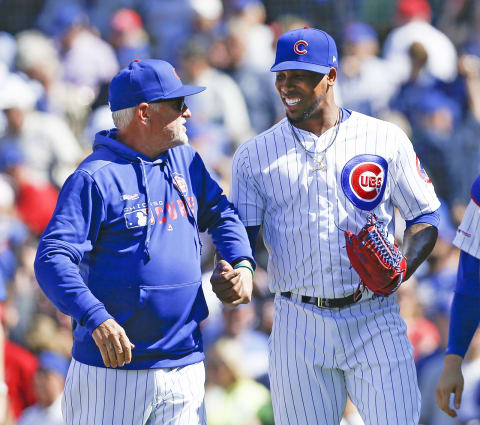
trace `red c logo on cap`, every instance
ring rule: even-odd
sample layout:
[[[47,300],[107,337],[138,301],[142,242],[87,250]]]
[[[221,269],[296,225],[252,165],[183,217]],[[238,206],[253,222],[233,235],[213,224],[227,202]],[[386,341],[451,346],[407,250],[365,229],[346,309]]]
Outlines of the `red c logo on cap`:
[[[308,46],[308,42],[304,40],[298,40],[294,45],[294,50],[296,54],[302,55],[306,54],[308,52],[306,48]]]

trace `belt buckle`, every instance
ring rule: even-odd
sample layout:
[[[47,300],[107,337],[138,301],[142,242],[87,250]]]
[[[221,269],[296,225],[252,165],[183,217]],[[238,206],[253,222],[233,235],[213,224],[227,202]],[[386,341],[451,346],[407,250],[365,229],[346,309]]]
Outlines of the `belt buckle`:
[[[330,305],[330,303],[328,299],[318,297],[317,300],[317,307],[322,308],[328,309],[331,308]]]

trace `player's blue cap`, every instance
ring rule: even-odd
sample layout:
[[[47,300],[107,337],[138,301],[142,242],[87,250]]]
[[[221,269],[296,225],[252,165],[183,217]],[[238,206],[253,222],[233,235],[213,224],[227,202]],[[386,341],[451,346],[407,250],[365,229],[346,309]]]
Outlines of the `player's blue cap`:
[[[70,363],[69,359],[62,355],[51,351],[46,351],[41,353],[38,357],[39,363],[39,368],[48,371],[52,371],[66,377]]]
[[[270,71],[274,72],[288,70],[306,70],[322,74],[329,73],[331,67],[338,68],[338,55],[336,45],[332,37],[324,31],[315,28],[305,27],[306,28],[292,30],[285,33],[278,39],[275,62]]]
[[[109,101],[111,112],[135,106],[143,102],[151,102],[162,99],[170,99],[193,95],[205,90],[206,87],[198,86],[184,85],[172,65],[166,61],[153,59],[140,60],[136,59],[129,64],[129,66],[121,70],[117,74],[112,80],[109,87]]]

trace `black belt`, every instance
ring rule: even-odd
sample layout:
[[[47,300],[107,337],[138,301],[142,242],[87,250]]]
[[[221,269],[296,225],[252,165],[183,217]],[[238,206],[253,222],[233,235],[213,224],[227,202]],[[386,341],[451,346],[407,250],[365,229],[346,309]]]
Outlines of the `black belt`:
[[[333,308],[342,308],[348,306],[357,302],[362,298],[362,293],[358,294],[355,298],[355,293],[343,298],[332,298],[330,299],[326,298],[303,296],[301,296],[301,301],[305,303],[314,305],[320,308],[332,309]],[[293,294],[289,291],[287,292],[281,292],[281,295],[287,298],[291,298]]]

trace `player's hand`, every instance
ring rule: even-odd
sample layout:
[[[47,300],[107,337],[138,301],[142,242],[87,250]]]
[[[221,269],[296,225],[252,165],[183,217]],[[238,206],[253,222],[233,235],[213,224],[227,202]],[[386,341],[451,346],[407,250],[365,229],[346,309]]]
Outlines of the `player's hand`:
[[[116,368],[117,366],[121,367],[131,362],[132,356],[131,351],[134,347],[127,336],[124,329],[113,319],[108,319],[100,324],[92,333],[93,338],[100,351],[104,363],[106,367]]]
[[[236,306],[240,304],[245,304],[251,301],[253,286],[253,282],[252,275],[249,269],[242,267],[235,269],[227,262],[224,260],[220,260],[217,264],[215,269],[210,279],[212,286],[214,292],[217,296],[225,305]]]
[[[450,407],[450,395],[454,393],[454,408],[458,410],[461,404],[461,399],[464,386],[464,378],[461,369],[462,357],[451,354],[445,356],[444,367],[436,387],[436,400],[439,407],[452,418],[457,416],[457,412]]]

